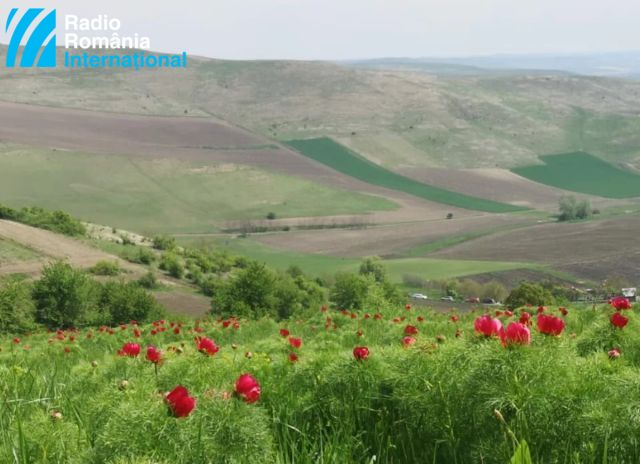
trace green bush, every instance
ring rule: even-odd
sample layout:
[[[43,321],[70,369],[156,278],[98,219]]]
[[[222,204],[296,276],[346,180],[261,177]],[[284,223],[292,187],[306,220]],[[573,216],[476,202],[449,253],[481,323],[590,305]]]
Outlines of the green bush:
[[[36,308],[36,321],[52,328],[66,328],[81,325],[88,311],[95,301],[96,289],[97,284],[92,281],[81,271],[74,269],[68,264],[61,262],[57,262],[44,267],[42,276],[34,285],[32,293]]]
[[[108,282],[102,286],[99,302],[103,314],[108,315],[108,319],[104,323],[111,325],[126,323],[132,320],[140,322],[144,322],[150,319],[157,319],[161,317],[163,313],[162,308],[151,295],[134,283],[114,282]]]
[[[141,287],[147,289],[156,289],[159,285],[156,277],[153,272],[149,271],[143,276],[137,280],[137,284]]]
[[[116,276],[120,274],[122,270],[117,262],[111,261],[101,260],[88,270],[93,274],[101,276]]]
[[[22,333],[35,329],[35,306],[31,297],[29,284],[11,278],[10,280],[0,285],[0,332],[5,333]]]
[[[159,265],[160,269],[164,270],[171,276],[177,279],[181,279],[184,275],[184,266],[181,260],[178,256],[173,253],[164,253],[162,257]]]
[[[0,204],[0,219],[5,219],[26,224],[35,227],[48,230],[70,236],[81,236],[86,234],[86,228],[81,222],[62,211],[58,210],[50,212],[38,207],[28,207],[18,210],[7,207]]]
[[[160,235],[153,238],[153,247],[159,250],[171,251],[176,248],[177,244],[175,238],[170,236],[164,235]]]
[[[540,285],[538,284],[523,282],[518,287],[511,291],[505,302],[506,305],[512,308],[516,308],[528,305],[528,304],[537,306],[544,305],[550,305],[555,303],[555,299],[551,293]]]

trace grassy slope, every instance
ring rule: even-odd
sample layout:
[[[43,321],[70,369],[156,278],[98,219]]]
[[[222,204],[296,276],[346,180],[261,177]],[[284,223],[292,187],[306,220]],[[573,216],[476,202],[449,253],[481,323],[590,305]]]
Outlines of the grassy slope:
[[[340,271],[357,271],[360,263],[359,259],[344,258],[315,254],[292,252],[272,248],[248,239],[223,239],[181,238],[180,243],[197,246],[223,246],[230,249],[236,253],[248,256],[275,268],[283,270],[295,264],[308,274],[315,276],[328,276]],[[387,259],[383,261],[389,272],[391,278],[394,282],[401,283],[403,274],[411,274],[427,280],[459,277],[482,273],[525,268],[541,268],[541,266],[523,263],[512,262],[454,260],[423,258],[401,258],[399,259]]]
[[[111,155],[99,155],[4,146],[0,148],[0,196],[6,204],[13,206],[37,205],[51,209],[61,208],[83,219],[141,232],[209,232],[226,220],[245,219],[263,219],[268,212],[273,211],[280,217],[362,213],[368,211],[394,208],[394,204],[382,198],[333,189],[306,181],[238,165],[217,165],[175,160],[143,160]]]
[[[516,167],[535,163],[540,153],[558,153],[583,150],[610,160],[640,163],[640,120],[635,116],[640,100],[640,82],[591,77],[547,75],[494,75],[447,77],[389,71],[355,70],[331,64],[314,62],[239,62],[191,59],[188,69],[167,71],[109,72],[1,69],[3,99],[57,106],[71,106],[146,114],[164,114],[202,116],[213,114],[276,139],[292,139],[331,136],[372,160],[391,168],[400,165],[442,165],[456,167]]]
[[[290,140],[287,144],[306,156],[362,181],[411,194],[425,199],[467,209],[498,213],[519,211],[524,208],[469,196],[439,188],[413,180],[395,173],[373,163],[359,156],[329,138],[318,138],[303,140]]]
[[[0,237],[0,265],[3,264],[18,262],[30,260],[39,257],[38,253],[28,248],[9,240],[6,240]]]
[[[513,169],[515,173],[538,182],[568,190],[610,198],[628,198],[640,196],[640,176],[630,172],[621,170],[606,162],[587,153],[577,152],[557,155],[542,156],[545,165],[532,166]]]

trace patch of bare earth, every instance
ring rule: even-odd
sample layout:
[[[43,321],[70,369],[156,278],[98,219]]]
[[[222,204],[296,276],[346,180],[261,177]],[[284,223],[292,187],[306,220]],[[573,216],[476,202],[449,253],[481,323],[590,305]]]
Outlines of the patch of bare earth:
[[[267,245],[277,248],[303,252],[325,254],[343,257],[357,257],[371,255],[386,256],[398,254],[414,246],[469,232],[489,230],[499,227],[532,223],[532,219],[515,215],[499,214],[487,214],[457,218],[414,222],[345,230],[339,229],[331,229],[308,231],[296,231],[268,234],[254,235],[255,239]]]
[[[442,258],[530,262],[536,262],[550,265],[584,279],[601,280],[614,276],[624,276],[630,279],[633,283],[640,284],[640,241],[637,234],[640,229],[640,217],[634,216],[604,220],[595,220],[579,223],[549,223],[516,230],[498,233],[466,242],[431,254],[430,256]]]

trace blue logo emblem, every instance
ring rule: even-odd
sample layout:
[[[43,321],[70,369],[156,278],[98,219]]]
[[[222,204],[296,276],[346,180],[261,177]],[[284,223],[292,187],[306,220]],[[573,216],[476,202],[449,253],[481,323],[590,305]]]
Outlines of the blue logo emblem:
[[[19,48],[24,44],[24,49],[19,63],[19,67],[56,67],[56,37],[55,33],[56,23],[56,9],[50,10],[47,14],[43,8],[28,8],[18,20],[17,16],[18,8],[12,8],[6,21],[5,32],[9,32],[10,26],[14,25],[7,52],[6,67],[15,67]],[[26,35],[29,29],[31,34]]]

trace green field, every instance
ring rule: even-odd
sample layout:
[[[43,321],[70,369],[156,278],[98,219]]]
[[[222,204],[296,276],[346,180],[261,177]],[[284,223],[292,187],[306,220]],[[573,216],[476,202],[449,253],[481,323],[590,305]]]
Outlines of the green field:
[[[11,263],[29,260],[37,258],[39,255],[34,251],[11,241],[0,238],[0,264]]]
[[[354,258],[344,258],[317,254],[294,252],[272,248],[249,239],[197,238],[180,238],[180,244],[192,246],[209,246],[224,247],[235,253],[246,256],[265,263],[274,268],[283,270],[292,265],[297,265],[304,271],[313,276],[329,276],[341,271],[357,272],[361,260]],[[517,269],[539,269],[539,265],[515,262],[456,260],[421,258],[399,258],[382,260],[392,281],[401,284],[403,275],[410,274],[426,280],[446,279],[484,273],[495,272]]]
[[[469,196],[428,185],[395,173],[373,163],[357,155],[343,146],[328,138],[320,138],[301,140],[291,140],[286,143],[297,151],[310,158],[348,175],[368,183],[410,194],[428,200],[461,208],[482,211],[500,213],[526,210],[520,207]]]
[[[625,198],[640,197],[640,176],[631,172],[622,170],[607,162],[587,153],[581,152],[575,152],[565,154],[541,156],[540,159],[546,164],[512,169],[512,172],[537,182],[567,190],[609,198]]]
[[[241,165],[194,162],[186,160],[156,160],[17,147],[0,145],[0,197],[4,203],[12,207],[37,205],[49,209],[62,209],[81,219],[150,234],[161,232],[176,233],[209,232],[218,228],[227,220],[262,220],[270,212],[274,212],[278,218],[301,216],[319,216],[341,214],[355,214],[396,208],[395,204],[383,198],[335,189],[304,180]]]

